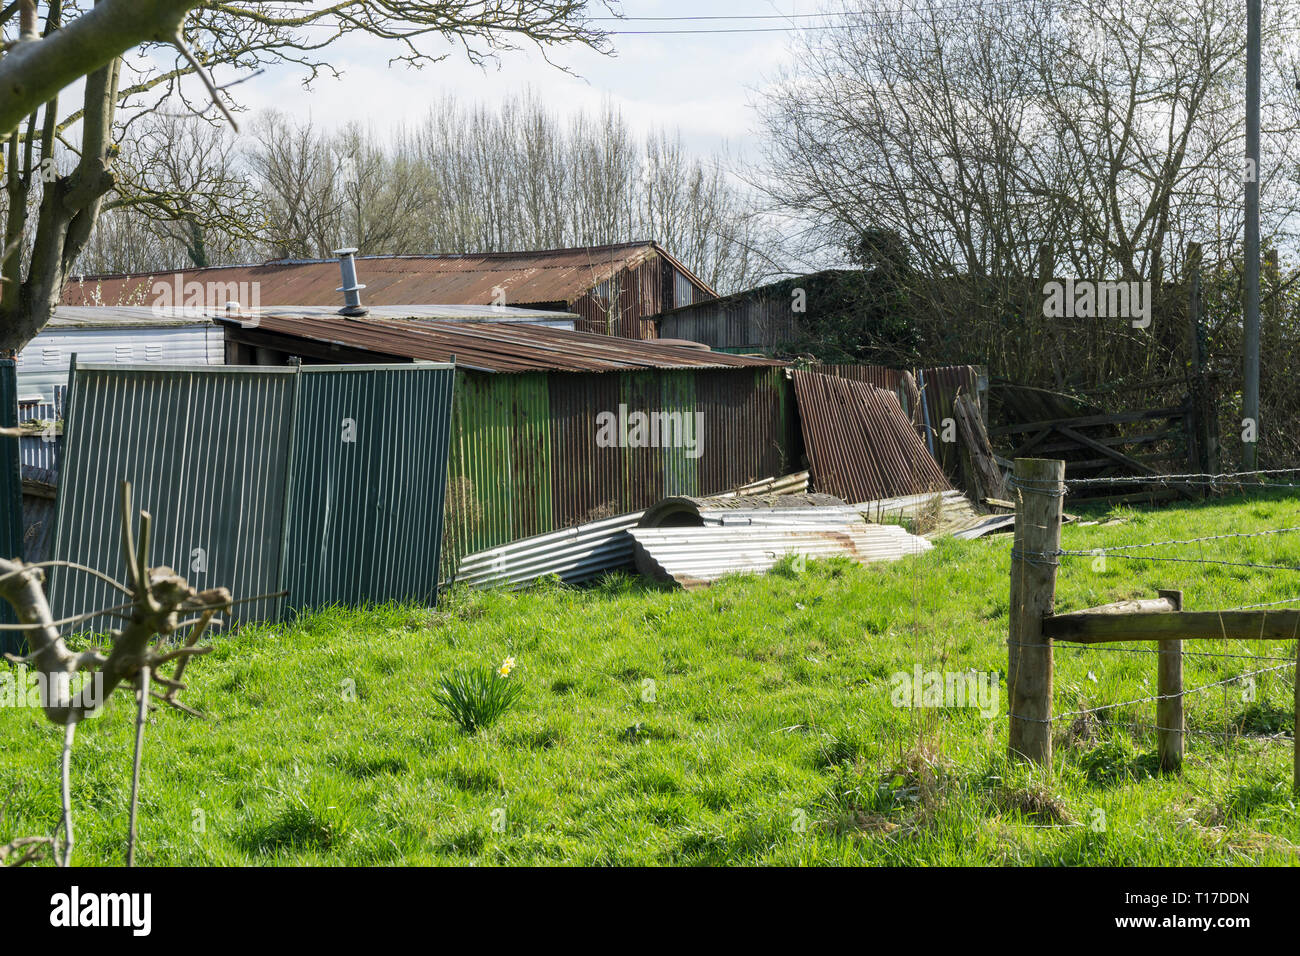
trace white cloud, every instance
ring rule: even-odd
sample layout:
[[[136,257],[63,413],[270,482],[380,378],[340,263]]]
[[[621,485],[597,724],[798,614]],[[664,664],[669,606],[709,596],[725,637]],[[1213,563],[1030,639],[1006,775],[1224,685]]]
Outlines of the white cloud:
[[[604,56],[579,46],[548,49],[550,58],[578,75],[567,74],[553,66],[534,48],[508,52],[480,67],[470,63],[458,47],[448,46],[449,58],[420,70],[386,62],[397,51],[393,43],[370,37],[351,39],[328,52],[328,59],[345,75],[340,79],[321,76],[309,91],[301,88],[301,76],[288,67],[271,70],[238,88],[241,101],[255,109],[271,107],[330,126],[358,120],[381,130],[403,122],[417,121],[438,98],[449,93],[460,99],[493,105],[530,87],[546,105],[560,113],[595,110],[608,101],[621,108],[627,120],[641,132],[657,126],[680,130],[689,148],[708,153],[727,145],[732,153],[744,154],[754,125],[750,92],[790,57],[785,33],[688,35],[614,36],[615,56]],[[736,11],[702,7],[684,0],[623,6],[626,13],[647,16],[723,14]],[[668,23],[626,22],[618,30],[701,28],[726,25],[699,21]],[[746,7],[746,13],[775,12],[757,3]]]

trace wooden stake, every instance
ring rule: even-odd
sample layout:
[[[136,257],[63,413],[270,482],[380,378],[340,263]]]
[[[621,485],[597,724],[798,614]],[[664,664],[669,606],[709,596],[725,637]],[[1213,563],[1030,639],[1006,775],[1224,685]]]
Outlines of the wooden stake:
[[[1050,766],[1053,665],[1052,642],[1042,634],[1042,618],[1053,613],[1060,537],[1065,462],[1040,459],[1015,459],[1013,487],[1016,516],[1011,566],[1010,619],[1008,658],[1009,755]]]
[[[1182,640],[1177,638],[1159,640],[1158,669],[1158,698],[1156,710],[1157,742],[1161,770],[1170,773],[1181,772],[1185,743]],[[1182,591],[1163,591],[1159,594],[1171,602],[1175,612],[1182,611]]]

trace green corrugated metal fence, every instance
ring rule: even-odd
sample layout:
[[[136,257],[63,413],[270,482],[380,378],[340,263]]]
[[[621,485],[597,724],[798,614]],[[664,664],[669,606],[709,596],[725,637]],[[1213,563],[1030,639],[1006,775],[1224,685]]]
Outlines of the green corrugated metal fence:
[[[453,379],[450,369],[405,366],[311,366],[303,369],[296,413],[289,497],[288,534],[284,578],[294,606],[317,606],[334,602],[347,604],[394,599],[413,599],[432,604],[436,599],[438,550],[441,545]]]
[[[290,608],[394,599],[432,601],[435,593],[446,473],[448,423],[454,373],[450,365],[229,367],[79,366],[71,372],[54,554],[122,578],[118,489],[123,478],[132,481],[136,506],[153,514],[152,564],[169,564],[199,587],[228,586],[238,599],[288,589],[288,598],[240,605],[232,616],[243,621],[277,618]],[[87,575],[63,571],[53,577],[52,602],[59,617],[119,602],[107,584]]]
[[[782,368],[647,370],[599,374],[562,372],[495,375],[459,369],[452,425],[443,580],[452,580],[459,557],[523,538],[645,508],[666,496],[716,494],[756,479],[780,475],[797,462],[792,393]],[[621,404],[633,411],[665,411],[687,416],[703,414],[706,442],[697,456],[685,447],[605,448],[596,443],[598,413],[617,412]]]

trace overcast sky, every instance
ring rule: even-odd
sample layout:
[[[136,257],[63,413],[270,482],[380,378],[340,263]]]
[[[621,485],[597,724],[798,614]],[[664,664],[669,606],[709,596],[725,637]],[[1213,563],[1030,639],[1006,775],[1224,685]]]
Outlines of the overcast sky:
[[[502,54],[497,62],[476,68],[458,51],[442,62],[417,71],[403,65],[387,66],[396,44],[372,38],[349,40],[330,49],[328,59],[344,72],[343,79],[320,78],[310,91],[302,89],[300,75],[289,69],[262,75],[240,86],[236,96],[251,108],[272,107],[331,126],[356,119],[380,128],[420,117],[439,96],[450,93],[467,101],[494,103],[531,87],[548,106],[560,112],[598,108],[606,99],[621,107],[629,122],[642,129],[658,126],[680,129],[688,145],[697,152],[711,152],[726,143],[733,155],[746,153],[746,143],[754,127],[753,93],[788,57],[790,21],[784,19],[697,21],[632,21],[600,24],[614,31],[714,30],[740,28],[770,32],[644,35],[624,32],[613,37],[614,56],[605,56],[577,47],[554,48],[550,56],[579,75],[572,77],[546,64],[541,55],[531,49]],[[620,8],[627,17],[771,16],[819,11],[818,0],[624,0]]]

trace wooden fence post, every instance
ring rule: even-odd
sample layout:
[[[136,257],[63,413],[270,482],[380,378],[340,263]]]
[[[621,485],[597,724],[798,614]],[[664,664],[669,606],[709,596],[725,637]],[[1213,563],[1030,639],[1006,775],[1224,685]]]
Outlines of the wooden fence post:
[[[1182,640],[1177,637],[1158,641],[1158,696],[1156,711],[1157,743],[1161,771],[1175,773],[1181,771],[1185,745],[1185,720],[1184,713]],[[1174,612],[1182,611],[1182,592],[1178,590],[1159,590],[1158,594],[1172,603]]]
[[[1206,344],[1201,318],[1201,278],[1202,248],[1200,243],[1192,242],[1187,247],[1187,268],[1189,283],[1188,314],[1188,341],[1190,396],[1192,432],[1189,436],[1189,451],[1195,452],[1190,463],[1192,471],[1217,472],[1219,467],[1217,405],[1206,372]]]
[[[1043,616],[1053,614],[1060,538],[1065,465],[1064,461],[1037,459],[1015,459],[1012,485],[1016,510],[1011,566],[1007,685],[1009,716],[1009,755],[1051,765],[1051,735],[1053,660],[1051,640],[1042,635]]]

